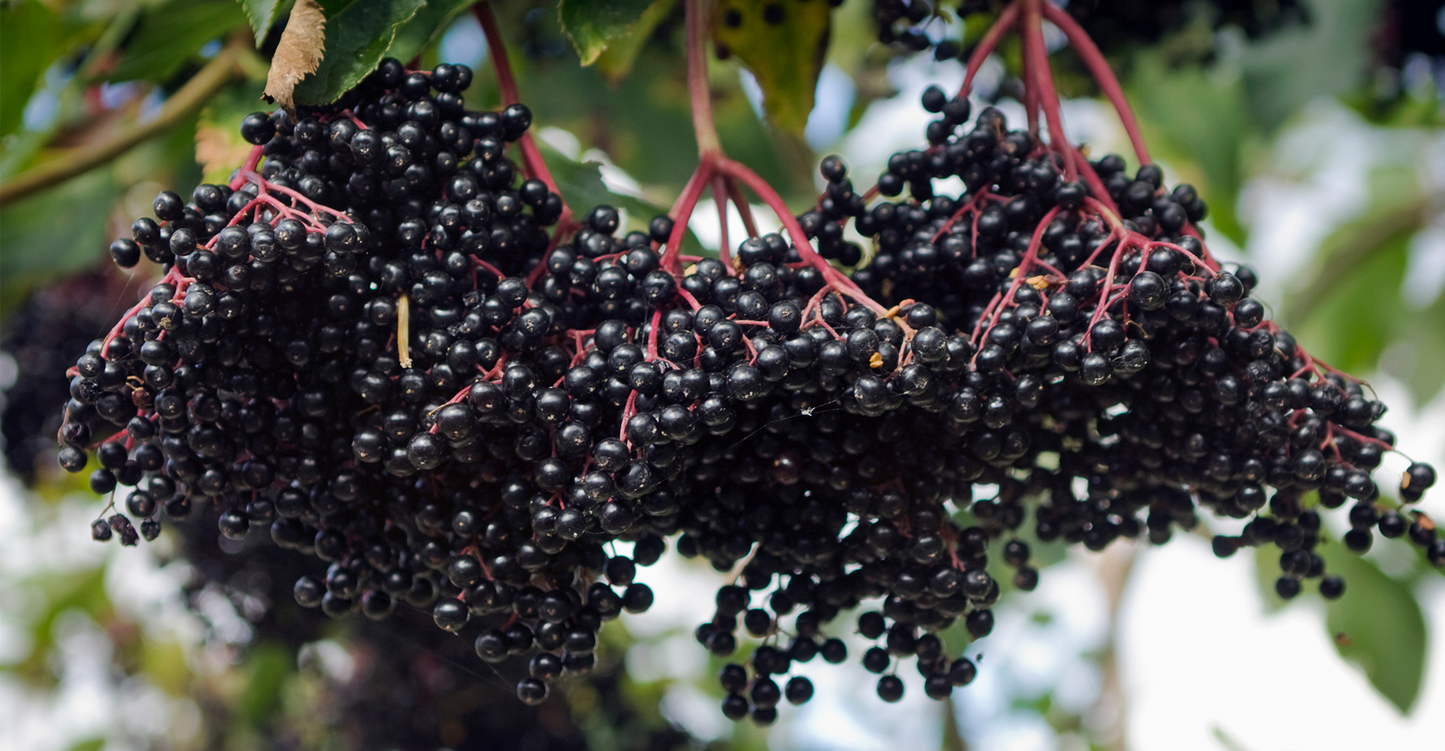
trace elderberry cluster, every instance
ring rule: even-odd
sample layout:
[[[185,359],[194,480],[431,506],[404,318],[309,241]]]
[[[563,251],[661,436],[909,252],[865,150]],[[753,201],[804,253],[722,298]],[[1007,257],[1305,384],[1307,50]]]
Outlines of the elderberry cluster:
[[[1322,594],[1333,599],[1343,594],[1343,579],[1325,575],[1319,512],[1352,502],[1344,544],[1358,553],[1370,548],[1373,529],[1388,537],[1408,536],[1437,565],[1445,564],[1445,546],[1427,515],[1382,506],[1371,472],[1394,445],[1394,435],[1374,425],[1385,410],[1359,382],[1312,360],[1285,331],[1265,319],[1264,305],[1246,296],[1256,281],[1248,268],[1224,270],[1210,260],[1194,226],[1207,209],[1190,185],[1165,190],[1161,170],[1146,164],[1129,178],[1121,158],[1110,155],[1090,165],[1111,205],[1103,205],[1084,182],[1064,180],[1062,160],[1022,131],[1008,131],[1002,114],[988,107],[964,130],[968,104],[932,88],[922,97],[925,108],[942,116],[927,126],[928,149],[895,154],[877,184],[884,196],[910,191],[910,200],[878,203],[865,211],[846,199],[853,187],[836,163],[824,162],[828,191],[800,224],[826,248],[843,221],[874,241],[874,257],[851,277],[883,306],[923,299],[935,305],[945,329],[968,333],[969,370],[959,382],[945,417],[972,425],[967,451],[975,460],[1010,468],[1006,476],[985,478],[1001,487],[996,500],[971,505],[973,516],[1008,532],[1033,515],[1035,535],[1101,549],[1115,539],[1145,536],[1157,545],[1169,541],[1173,528],[1192,529],[1201,506],[1217,516],[1251,520],[1240,536],[1216,536],[1214,551],[1223,558],[1242,546],[1275,545],[1280,551],[1279,595],[1298,595],[1302,580],[1319,579]],[[1413,462],[1401,478],[1398,498],[1408,505],[1437,479],[1432,467]],[[1019,459],[1000,452],[995,431],[1018,431],[1029,448]],[[960,177],[968,190],[961,196],[935,195],[933,180]]]
[[[1246,293],[1254,277],[1213,268],[1192,226],[1207,209],[1188,185],[1165,192],[1159,168],[1146,165],[1130,180],[1112,155],[1091,166],[1108,196],[1096,197],[1025,132],[1009,132],[1001,112],[986,108],[966,130],[970,107],[933,89],[924,95],[924,107],[943,116],[927,128],[929,148],[895,155],[876,185],[884,197],[910,190],[910,199],[866,206],[836,156],[823,160],[824,194],[798,221],[823,256],[856,266],[863,250],[842,237],[846,222],[873,241],[873,255],[851,278],[894,315],[882,318],[827,291],[803,327],[819,344],[812,365],[794,360],[771,395],[792,394],[755,427],[765,436],[754,449],[731,445],[724,455],[735,476],[705,479],[722,492],[694,512],[703,528],[684,526],[679,551],[704,555],[721,571],[745,559],[737,583],[720,589],[714,618],[697,630],[697,639],[720,657],[734,653],[741,628],[763,644],[721,672],[725,715],[769,723],[780,701],[806,702],[812,684],[790,673],[796,661],[846,659],[846,645],[821,628],[842,612],[879,597],[883,607],[858,615],[857,633],[880,642],[860,656],[886,702],[901,698],[898,662],[915,656],[928,695],[940,699],[971,680],[977,668],[965,657],[948,658],[939,634],[958,622],[974,638],[990,634],[999,587],[989,569],[990,549],[1011,568],[1014,586],[1031,590],[1039,579],[1019,530],[1030,521],[1036,537],[1102,549],[1115,539],[1146,537],[1156,545],[1197,524],[1200,506],[1219,516],[1253,518],[1242,538],[1218,537],[1216,552],[1273,542],[1281,551],[1280,594],[1293,596],[1304,579],[1318,578],[1325,597],[1340,597],[1344,581],[1324,573],[1317,512],[1307,507],[1310,490],[1327,509],[1356,498],[1348,546],[1367,548],[1377,490],[1369,474],[1394,438],[1372,424],[1384,410],[1355,382],[1319,369]],[[1430,466],[1414,463],[1402,482],[1402,499],[1415,501],[1435,477]],[[1445,556],[1427,516],[1416,515],[1412,538],[1439,564]],[[755,272],[757,240],[738,248],[739,276],[744,287]],[[965,195],[935,195],[934,180],[962,177]],[[755,477],[769,490],[728,494],[724,483]],[[753,360],[761,365],[777,327],[769,326]],[[1390,534],[1403,535],[1405,516],[1391,513]],[[981,484],[999,488],[992,498],[973,497]],[[803,351],[800,338],[783,340],[787,351]],[[800,300],[814,287],[794,281]],[[842,412],[818,413],[835,398]],[[753,316],[740,296],[738,318]],[[1119,205],[1106,215],[1099,197]]]
[[[1027,591],[1039,578],[1019,529],[1100,549],[1119,537],[1163,541],[1197,523],[1197,509],[1252,520],[1244,538],[1221,538],[1217,551],[1273,542],[1283,551],[1287,582],[1324,576],[1315,503],[1328,508],[1353,497],[1351,547],[1405,531],[1438,563],[1445,552],[1426,516],[1379,513],[1370,472],[1394,438],[1374,424],[1383,410],[1357,383],[1318,366],[1246,296],[1253,276],[1214,265],[1192,227],[1206,209],[1187,185],[1165,192],[1160,170],[1146,164],[1130,179],[1115,156],[1096,163],[1098,194],[1027,133],[1008,130],[1002,114],[928,91],[928,148],[895,155],[877,186],[886,199],[870,206],[836,157],[822,162],[828,191],[798,222],[810,248],[773,234],[749,238],[723,258],[680,257],[668,216],[626,233],[617,210],[601,205],[567,220],[561,199],[506,158],[506,144],[525,137],[531,115],[519,104],[495,113],[466,111],[459,95],[471,72],[448,64],[422,74],[388,61],[358,90],[333,107],[246,118],[241,132],[260,148],[230,186],[200,186],[189,204],[167,192],[111,251],[122,266],[146,257],[166,265],[166,278],[75,366],[60,463],[79,472],[96,446],[95,492],[127,486],[126,511],[96,522],[93,535],[128,543],[159,533],[158,510],[180,519],[202,506],[228,538],[265,526],[276,544],[323,560],[326,574],[297,579],[295,599],[337,617],[354,612],[382,621],[400,605],[429,610],[437,627],[468,636],[483,661],[528,660],[516,692],[528,704],[543,701],[558,678],[591,670],[601,623],[654,602],[637,569],[657,562],[671,536],[679,553],[735,573],[695,637],[717,657],[749,652],[720,673],[726,716],[771,723],[781,702],[804,703],[814,691],[797,664],[848,659],[833,621],[866,603],[855,630],[875,644],[858,656],[887,702],[903,696],[899,667],[911,658],[935,699],[973,680],[977,666],[946,649],[940,633],[957,625],[973,639],[991,633],[1002,574]],[[1406,472],[1401,499],[1413,502],[1435,479],[1426,464]],[[937,195],[934,180],[961,177],[964,195]],[[843,234],[848,222],[874,246],[867,253]],[[1323,578],[1321,591],[1338,597],[1340,580]],[[857,269],[847,277],[821,258]]]
[[[528,108],[513,104],[498,113],[467,111],[460,96],[472,73],[460,65],[410,73],[391,59],[345,100],[331,107],[246,117],[240,133],[260,149],[229,186],[201,185],[188,202],[167,191],[154,200],[156,219],[142,218],[110,251],[123,268],[147,258],[165,266],[165,278],[75,365],[61,434],[61,466],[81,472],[93,446],[99,466],[89,478],[93,491],[110,496],[123,485],[124,510],[94,523],[93,536],[129,544],[158,535],[160,515],[181,521],[202,507],[226,537],[243,538],[259,526],[281,545],[329,562],[325,577],[302,576],[294,587],[298,601],[338,616],[356,610],[379,621],[399,604],[434,609],[436,623],[453,632],[473,614],[522,609],[510,634],[556,650],[566,641],[568,669],[590,669],[599,611],[581,612],[582,595],[550,584],[546,595],[527,584],[540,569],[528,513],[535,432],[509,427],[483,436],[457,424],[454,408],[482,369],[501,360],[500,346],[514,347],[507,385],[528,365],[544,377],[553,371],[556,349],[537,346],[560,320],[518,274],[538,265],[562,201],[539,180],[523,179],[504,151],[531,126]],[[599,571],[605,558],[597,544],[576,544],[554,568],[569,586],[582,559]],[[609,618],[622,608],[645,609],[652,595],[641,584],[622,594],[592,592]],[[638,559],[661,550],[659,540],[638,545]],[[443,468],[438,450],[456,458]]]

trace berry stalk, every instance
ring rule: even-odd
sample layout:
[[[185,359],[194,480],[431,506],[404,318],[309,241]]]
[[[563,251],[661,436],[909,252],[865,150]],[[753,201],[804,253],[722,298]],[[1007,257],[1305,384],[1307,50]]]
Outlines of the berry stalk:
[[[1121,120],[1140,164],[1150,164],[1151,160],[1136,118],[1118,81],[1100,50],[1079,24],[1064,10],[1045,1],[1041,3],[1043,17],[1059,27],[1091,73],[1113,106]]]
[[[711,2],[707,0],[687,0],[686,8],[687,60],[687,74],[693,124],[700,157],[710,153],[721,153],[722,147],[713,121],[710,87],[708,83],[706,52]]]
[[[1046,0],[1022,0],[1025,4],[1022,36],[1024,43],[1024,55],[1030,66],[1035,99],[1043,110],[1049,127],[1049,139],[1051,147],[1063,156],[1066,179],[1073,181],[1077,178],[1077,166],[1069,154],[1071,146],[1063,126],[1059,98],[1053,82],[1052,72],[1048,63],[1046,46],[1042,31],[1042,17],[1040,6],[1047,5]]]
[[[1019,14],[1018,3],[1012,3],[1001,12],[998,18],[986,33],[972,53],[968,62],[963,83],[957,96],[966,98],[971,92],[972,81],[988,57],[1017,22]]]

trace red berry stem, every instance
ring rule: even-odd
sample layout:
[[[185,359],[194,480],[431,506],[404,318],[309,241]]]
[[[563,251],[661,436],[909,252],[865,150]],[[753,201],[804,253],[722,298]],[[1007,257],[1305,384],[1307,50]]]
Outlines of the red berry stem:
[[[1097,201],[1115,217],[1119,215],[1120,211],[1097,173],[1076,147],[1065,142],[1072,160],[1076,166],[1080,175],[1088,187],[1091,194],[1098,197]]]
[[[878,315],[886,317],[890,314],[888,309],[870,298],[848,277],[833,267],[814,251],[798,221],[774,189],[764,180],[745,165],[724,157],[719,160],[718,168],[725,174],[736,179],[748,187],[774,211],[799,254],[800,258],[814,267],[831,283],[835,285],[845,294]]]
[[[719,257],[724,266],[731,267],[730,252],[730,243],[728,221],[728,200],[726,186],[727,180],[722,174],[715,174],[711,181],[711,188],[718,216],[720,234]]]
[[[504,106],[520,103],[516,84],[513,76],[504,41],[489,3],[484,0],[471,5],[472,13],[484,30]],[[529,129],[517,142],[522,155],[523,168],[528,177],[542,180],[553,193],[561,194],[542,157]],[[568,232],[574,225],[573,213],[563,197],[563,213],[558,222],[558,235],[563,234],[564,227]]]
[[[229,183],[229,187],[234,191],[245,185],[246,180],[243,173],[255,171],[263,155],[264,147],[260,145],[255,145],[251,150],[246,160],[241,168],[232,178]]]
[[[972,53],[968,62],[964,80],[958,95],[966,98],[971,90],[972,81],[987,58],[996,48],[1005,35],[1017,23],[1019,12],[1018,5],[1014,3],[1005,8],[993,25],[986,33]]]
[[[669,214],[674,223],[673,228],[661,257],[660,262],[661,266],[675,274],[680,274],[681,270],[678,258],[688,221],[704,189],[716,171],[715,156],[704,155]]]
[[[1137,121],[1117,79],[1110,68],[1107,60],[1085,31],[1066,11],[1047,2],[1039,2],[1043,17],[1056,25],[1064,34],[1113,106],[1120,118],[1140,164],[1150,164],[1151,160]]]
[[[722,147],[714,123],[711,105],[711,92],[708,80],[706,57],[710,0],[687,0],[685,7],[686,23],[686,33],[687,77],[693,123],[700,157],[710,153],[722,153]]]
[[[1024,43],[1024,57],[1032,74],[1033,90],[1036,86],[1035,101],[1041,106],[1048,124],[1050,145],[1063,156],[1066,179],[1072,181],[1078,178],[1074,160],[1069,155],[1070,143],[1064,130],[1059,99],[1054,83],[1042,31],[1042,17],[1041,6],[1048,6],[1046,0],[1025,0],[1024,22],[1021,31],[1021,36]]]
[[[353,219],[345,213],[332,208],[316,203],[297,191],[270,183],[254,172],[247,170],[242,170],[242,176],[248,180],[258,185],[264,193],[273,190],[289,197],[305,205],[315,213],[327,213],[339,220],[343,220],[350,223]]]
[[[1021,260],[1007,293],[1001,297],[997,295],[980,318],[980,322],[973,333],[972,340],[976,347],[985,338],[997,323],[1002,313],[1012,302],[1020,286],[1028,281],[1028,273],[1038,262],[1038,253],[1042,243],[1042,238],[1050,223],[1061,212],[1061,207],[1056,206],[1040,219],[1031,239],[1029,248]],[[983,320],[988,320],[987,326],[983,327]],[[1061,281],[1067,278],[1060,274]]]
[[[1032,35],[1028,33],[1028,22],[1031,14],[1026,11],[1019,27],[1019,38],[1021,50],[1021,79],[1024,85],[1023,96],[1023,103],[1026,116],[1028,132],[1037,148],[1043,142],[1040,136],[1039,120],[1041,89],[1036,76],[1036,64],[1030,51],[1034,41]]]
[[[749,237],[760,237],[750,206],[733,180],[727,180],[726,185],[730,199],[739,212],[742,222],[748,233]]]
[[[499,279],[504,279],[508,276],[491,264],[474,256],[473,261],[474,267],[483,269],[494,275]]]

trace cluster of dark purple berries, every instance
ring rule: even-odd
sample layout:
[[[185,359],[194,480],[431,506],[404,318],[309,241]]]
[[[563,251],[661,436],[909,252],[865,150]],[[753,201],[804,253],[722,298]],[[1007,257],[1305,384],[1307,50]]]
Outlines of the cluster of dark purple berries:
[[[895,154],[877,184],[882,195],[898,195],[906,185],[912,199],[868,207],[837,199],[853,191],[842,171],[824,161],[828,192],[801,224],[825,246],[836,225],[849,221],[874,243],[874,256],[851,277],[884,306],[929,300],[947,330],[971,332],[972,369],[962,381],[986,428],[1020,430],[1030,438],[1031,454],[1000,482],[1000,499],[1034,499],[1035,531],[1041,540],[1064,539],[1097,550],[1119,537],[1146,535],[1154,543],[1167,542],[1173,528],[1192,529],[1199,505],[1222,517],[1252,519],[1239,537],[1216,536],[1213,549],[1224,558],[1242,546],[1275,545],[1281,550],[1278,594],[1289,599],[1300,591],[1301,580],[1318,578],[1325,597],[1342,595],[1344,581],[1323,571],[1319,511],[1352,503],[1344,544],[1358,553],[1369,549],[1374,528],[1387,538],[1408,534],[1435,565],[1445,564],[1445,544],[1425,514],[1385,508],[1371,475],[1396,439],[1374,423],[1385,411],[1360,382],[1313,360],[1247,296],[1256,279],[1248,268],[1224,269],[1210,259],[1192,224],[1206,216],[1206,206],[1188,184],[1166,191],[1160,169],[1145,164],[1131,177],[1113,154],[1089,165],[1108,195],[1107,207],[1080,181],[1064,181],[1062,162],[1023,131],[1008,131],[1001,112],[985,108],[967,129],[968,104],[931,87],[923,96],[924,108],[941,116],[927,127],[928,149]],[[1437,478],[1432,466],[1413,462],[1400,479],[1399,501],[1413,504]],[[975,458],[990,462],[1000,442],[981,431],[970,448]],[[968,189],[962,196],[933,195],[933,180],[959,177]]]
[[[97,446],[92,488],[103,495],[126,485],[125,510],[95,523],[96,538],[156,536],[159,513],[182,519],[200,508],[232,539],[266,526],[275,542],[330,564],[295,583],[296,600],[330,614],[385,619],[399,604],[429,610],[439,628],[471,636],[478,656],[492,664],[527,656],[517,694],[538,703],[561,675],[590,671],[602,622],[652,605],[653,592],[636,578],[675,537],[678,553],[736,573],[695,635],[715,655],[751,654],[721,671],[725,715],[771,723],[781,702],[807,702],[814,688],[793,666],[815,659],[843,662],[849,649],[829,624],[867,602],[856,631],[877,644],[860,655],[886,701],[902,698],[898,666],[913,657],[929,697],[941,698],[974,679],[975,664],[945,648],[944,631],[978,639],[991,633],[1004,561],[1013,587],[1032,590],[1039,578],[1020,530],[1100,549],[1119,537],[1166,542],[1173,527],[1192,528],[1198,510],[1253,520],[1242,538],[1221,538],[1217,550],[1272,543],[1283,550],[1282,594],[1323,573],[1317,511],[1353,499],[1351,548],[1367,548],[1372,532],[1409,535],[1439,564],[1445,553],[1426,517],[1381,512],[1370,471],[1395,439],[1373,424],[1384,409],[1354,382],[1316,365],[1246,297],[1253,276],[1216,268],[1190,227],[1206,209],[1187,186],[1166,193],[1159,169],[1145,165],[1130,179],[1115,156],[1094,165],[1107,196],[1093,194],[1035,141],[988,108],[970,122],[968,103],[928,91],[928,148],[896,155],[878,185],[886,200],[868,204],[836,157],[822,162],[828,193],[798,221],[822,256],[860,267],[844,279],[776,234],[745,239],[728,260],[679,258],[668,216],[625,234],[617,210],[599,206],[549,239],[564,205],[540,180],[525,179],[503,153],[531,124],[526,107],[468,112],[458,95],[471,73],[455,65],[415,74],[388,60],[358,91],[330,108],[246,118],[242,131],[266,158],[239,171],[231,187],[201,185],[190,204],[167,192],[111,251],[122,266],[146,256],[167,266],[166,278],[75,366],[59,461],[80,472]],[[1401,500],[1414,501],[1435,480],[1432,468],[1416,463],[1406,471]],[[934,180],[958,176],[968,188],[964,196],[935,195]],[[874,242],[868,259],[841,234],[846,222]],[[1323,594],[1339,596],[1339,579],[1323,578]]]
[[[213,525],[176,524],[172,541],[176,556],[192,564],[194,575],[182,583],[181,596],[202,620],[211,612],[204,604],[218,591],[234,603],[247,602],[243,615],[254,629],[250,643],[282,648],[293,662],[317,639],[342,637],[348,650],[364,656],[367,680],[328,684],[320,700],[335,714],[331,726],[347,728],[363,747],[432,749],[464,746],[466,740],[512,738],[537,751],[586,751],[589,727],[621,728],[643,748],[658,751],[696,748],[698,742],[619,688],[625,664],[621,659],[601,659],[593,673],[573,681],[598,700],[580,711],[558,714],[552,706],[518,707],[512,685],[479,680],[471,643],[428,625],[429,613],[402,610],[383,623],[353,618],[341,632],[326,618],[309,617],[292,598],[295,579],[316,569],[314,556],[275,548],[267,535],[249,535],[243,543],[218,536]],[[4,440],[4,468],[23,482],[46,487],[55,473],[55,440],[70,379],[64,373],[97,333],[108,329],[116,317],[115,301],[127,293],[127,275],[100,268],[62,277],[35,290],[4,317],[0,358],[8,357],[11,378],[0,386],[0,434]],[[266,722],[260,730],[266,746],[277,748],[293,741],[297,724]],[[229,721],[228,707],[218,703],[203,709],[202,722],[213,726]],[[410,631],[398,639],[397,627]]]

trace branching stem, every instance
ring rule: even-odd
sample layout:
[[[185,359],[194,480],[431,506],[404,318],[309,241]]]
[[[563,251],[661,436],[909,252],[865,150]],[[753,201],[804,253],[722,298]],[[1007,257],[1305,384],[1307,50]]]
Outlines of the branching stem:
[[[775,213],[802,259],[823,274],[824,278],[852,298],[880,316],[888,316],[888,309],[870,298],[848,277],[833,267],[813,250],[806,235],[792,213],[774,189],[763,179],[743,164],[722,157],[717,166],[724,174],[736,179],[758,195]]]
[[[1069,153],[1072,149],[1064,130],[1059,100],[1049,65],[1046,46],[1042,31],[1042,17],[1041,6],[1048,6],[1047,0],[1025,0],[1025,17],[1021,32],[1024,42],[1024,53],[1033,77],[1031,88],[1036,89],[1035,100],[1043,111],[1048,123],[1050,146],[1064,156],[1066,179],[1071,181],[1077,179],[1077,169]]]
[[[1124,126],[1140,164],[1150,164],[1151,160],[1137,121],[1117,79],[1110,68],[1107,60],[1082,27],[1064,10],[1044,1],[1040,2],[1043,17],[1056,25],[1064,34],[1114,107]]]

